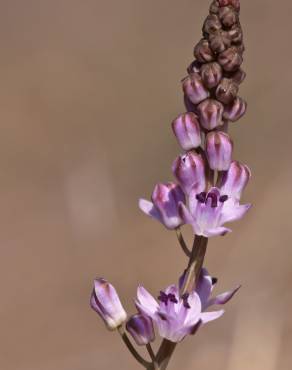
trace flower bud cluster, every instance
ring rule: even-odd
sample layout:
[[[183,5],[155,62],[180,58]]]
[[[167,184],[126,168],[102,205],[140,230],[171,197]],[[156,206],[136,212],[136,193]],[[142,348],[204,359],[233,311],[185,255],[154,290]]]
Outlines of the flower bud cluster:
[[[182,80],[182,85],[185,96],[185,102],[187,109],[197,114],[201,127],[205,130],[210,131],[219,128],[227,121],[235,122],[245,114],[247,106],[245,101],[238,96],[239,86],[245,78],[245,74],[241,67],[243,60],[244,47],[242,30],[239,19],[240,5],[238,0],[215,0],[211,3],[209,14],[206,19],[203,26],[203,38],[195,45],[194,52],[195,59],[188,68],[188,76]]]

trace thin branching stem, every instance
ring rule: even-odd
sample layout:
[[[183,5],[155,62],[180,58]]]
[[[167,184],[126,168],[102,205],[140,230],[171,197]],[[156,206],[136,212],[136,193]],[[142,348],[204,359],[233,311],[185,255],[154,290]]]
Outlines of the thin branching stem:
[[[188,247],[184,239],[180,228],[178,227],[176,230],[176,234],[179,242],[183,251],[187,257],[189,257],[191,256],[191,252]]]

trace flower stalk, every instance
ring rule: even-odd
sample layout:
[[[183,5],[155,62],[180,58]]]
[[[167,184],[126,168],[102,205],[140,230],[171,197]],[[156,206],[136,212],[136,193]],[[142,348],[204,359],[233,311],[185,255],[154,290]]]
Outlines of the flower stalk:
[[[250,208],[250,204],[240,204],[241,195],[251,176],[249,168],[233,159],[233,142],[228,132],[229,125],[245,115],[247,104],[238,94],[240,86],[246,76],[241,67],[244,49],[242,28],[239,21],[240,9],[240,0],[213,0],[203,27],[202,39],[197,43],[194,49],[195,59],[187,69],[188,74],[182,81],[182,87],[186,112],[179,115],[172,123],[172,129],[179,145],[184,152],[175,159],[172,165],[173,176],[177,182],[160,183],[155,186],[150,200],[139,199],[139,207],[144,213],[160,223],[168,230],[175,230],[177,238],[183,252],[188,258],[187,266],[177,285],[173,284],[160,292],[156,299],[142,285],[138,287],[135,302],[137,313],[128,318],[114,287],[103,279],[96,279],[91,299],[91,306],[103,320],[109,330],[117,330],[126,346],[137,362],[147,370],[166,370],[178,343],[182,342],[186,336],[196,334],[198,330],[206,324],[219,318],[224,314],[224,310],[208,310],[214,305],[225,305],[234,295],[241,286],[213,297],[212,293],[219,279],[210,276],[204,265],[209,239],[218,236],[224,236],[232,231],[224,224],[241,219]],[[190,225],[194,235],[193,245],[191,251],[185,241],[182,230],[183,225]],[[135,348],[125,331],[125,327],[136,344],[147,349],[150,361],[144,359]],[[156,355],[153,350],[151,344],[155,339],[154,326],[162,341]]]

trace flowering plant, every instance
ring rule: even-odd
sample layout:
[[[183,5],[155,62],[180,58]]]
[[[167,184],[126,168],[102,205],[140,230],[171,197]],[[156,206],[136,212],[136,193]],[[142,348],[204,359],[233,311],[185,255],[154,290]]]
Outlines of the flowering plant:
[[[188,335],[194,335],[202,326],[222,316],[225,310],[209,309],[215,305],[223,305],[229,301],[238,290],[240,286],[212,298],[212,290],[217,282],[203,266],[209,238],[226,234],[232,231],[225,224],[242,218],[250,208],[250,204],[241,205],[240,200],[242,193],[250,178],[250,171],[248,167],[233,159],[233,143],[228,133],[229,122],[234,122],[244,115],[246,108],[246,102],[238,96],[239,87],[245,77],[245,73],[240,67],[243,61],[244,46],[241,26],[239,21],[240,5],[239,0],[214,0],[211,5],[209,14],[203,25],[203,37],[194,48],[195,59],[187,69],[188,75],[182,81],[186,112],[178,116],[172,123],[173,132],[184,153],[176,158],[172,166],[172,171],[176,182],[159,183],[155,187],[150,200],[140,199],[139,207],[145,214],[158,221],[169,230],[175,230],[180,246],[190,260],[177,285],[171,285],[159,293],[157,300],[142,286],[138,287],[135,303],[138,313],[128,318],[114,287],[103,278],[95,279],[90,304],[103,320],[109,330],[118,330],[127,347],[138,362],[148,370],[165,370],[176,346]],[[181,227],[187,224],[191,225],[194,236],[192,250],[188,247],[183,237]],[[127,331],[138,346],[146,346],[150,356],[148,361],[140,355],[129,338]],[[158,352],[154,353],[151,344],[155,339],[155,327],[157,332],[163,339]]]

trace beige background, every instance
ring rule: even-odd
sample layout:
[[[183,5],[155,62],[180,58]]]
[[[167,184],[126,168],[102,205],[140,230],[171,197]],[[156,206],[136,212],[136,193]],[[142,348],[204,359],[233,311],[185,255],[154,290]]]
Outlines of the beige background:
[[[25,0],[0,0],[0,13],[0,153],[0,205],[1,291],[0,368],[4,370],[73,370],[139,369],[123,347],[117,335],[106,331],[98,317],[90,309],[88,304],[93,277],[105,276],[117,287],[129,312],[134,312],[132,301],[138,283],[142,283],[153,293],[176,280],[186,261],[177,244],[174,235],[140,213],[137,207],[138,196],[149,196],[155,183],[171,179],[170,165],[179,150],[170,128],[170,121],[183,110],[180,80],[185,74],[185,68],[192,59],[192,48],[199,39],[202,21],[207,14],[208,2],[201,0]],[[253,202],[255,207],[242,222],[235,224],[232,235],[211,240],[207,258],[208,269],[220,279],[217,291],[228,289],[239,283],[243,284],[242,292],[228,305],[225,317],[203,328],[196,337],[189,338],[178,348],[169,369],[232,370],[289,370],[292,363],[291,270],[291,136],[292,132],[291,1],[260,1],[244,0],[242,4],[242,21],[247,49],[244,66],[249,75],[240,92],[249,102],[248,114],[231,128],[236,147],[236,158],[249,164],[253,171],[253,179],[245,194],[245,200]]]

